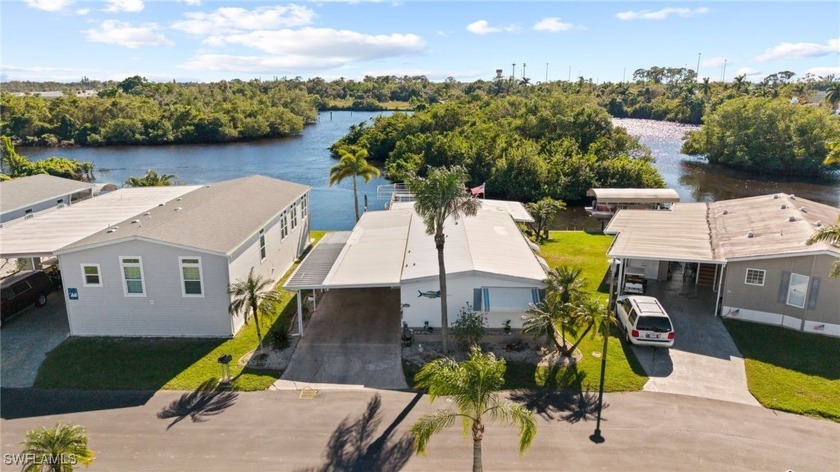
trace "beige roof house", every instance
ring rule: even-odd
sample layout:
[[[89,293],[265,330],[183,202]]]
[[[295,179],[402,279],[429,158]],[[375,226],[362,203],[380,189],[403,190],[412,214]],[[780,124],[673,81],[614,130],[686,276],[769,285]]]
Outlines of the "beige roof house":
[[[62,196],[92,189],[94,185],[90,183],[44,174],[15,178],[0,183],[0,213],[5,213],[43,202],[53,200]]]

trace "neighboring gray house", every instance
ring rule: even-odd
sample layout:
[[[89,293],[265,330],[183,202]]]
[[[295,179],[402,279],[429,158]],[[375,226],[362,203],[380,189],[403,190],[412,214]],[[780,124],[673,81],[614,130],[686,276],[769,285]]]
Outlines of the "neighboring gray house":
[[[620,287],[627,289],[625,282],[633,278],[665,280],[670,261],[683,263],[697,270],[691,282],[717,292],[718,305],[714,311],[722,316],[782,326],[801,331],[840,336],[840,279],[828,278],[830,267],[840,256],[840,248],[827,243],[807,245],[807,241],[819,228],[836,223],[840,209],[787,194],[775,194],[707,203],[675,203],[670,211],[621,210],[604,231],[617,235],[607,255],[621,261]]]
[[[92,196],[94,184],[43,174],[16,178],[0,182],[0,224],[13,220],[35,214],[45,210],[60,208],[82,199],[88,198]]]
[[[253,176],[202,186],[158,206],[66,246],[56,252],[62,272],[71,336],[151,336],[230,337],[243,325],[243,316],[229,316],[229,285],[248,276],[250,270],[273,281],[279,280],[309,244],[309,187],[262,176]]]

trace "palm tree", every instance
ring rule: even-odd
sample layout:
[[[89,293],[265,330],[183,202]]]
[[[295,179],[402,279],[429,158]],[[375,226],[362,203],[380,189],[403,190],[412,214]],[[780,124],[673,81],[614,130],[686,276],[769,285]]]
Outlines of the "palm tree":
[[[570,351],[566,348],[566,330],[574,327],[577,313],[576,307],[579,302],[586,297],[584,280],[580,277],[582,272],[582,268],[573,268],[566,265],[550,270],[544,282],[546,286],[546,298],[555,300],[559,308],[556,318],[560,325],[561,337],[563,348],[561,352],[566,356],[570,355]]]
[[[87,466],[94,460],[94,452],[88,449],[88,439],[85,430],[82,426],[58,423],[52,428],[43,428],[31,430],[26,433],[26,440],[21,443],[23,447],[22,455],[25,461],[22,471],[27,472],[72,472],[79,464]]]
[[[586,327],[581,335],[574,342],[568,350],[572,354],[589,332],[594,336],[598,332],[603,330],[600,328],[592,332],[591,330],[597,323],[605,321],[603,314],[606,310],[602,304],[596,299],[586,296],[578,301],[574,308],[574,317],[573,322],[575,326],[585,325]]]
[[[736,93],[740,93],[743,86],[748,84],[748,82],[746,82],[746,76],[747,75],[743,74],[735,77],[733,81],[734,82],[734,86]]]
[[[825,102],[830,106],[832,112],[837,108],[837,104],[840,103],[840,82],[833,82],[828,85],[826,90],[826,94],[824,98]]]
[[[228,290],[231,300],[229,307],[229,313],[234,316],[245,310],[245,320],[247,324],[249,309],[254,318],[259,346],[259,350],[263,350],[263,343],[258,315],[270,315],[280,300],[280,294],[274,287],[272,282],[259,275],[255,276],[253,266],[246,280],[238,279]]]
[[[445,242],[444,225],[447,219],[451,218],[456,221],[461,217],[474,216],[482,204],[466,190],[466,183],[469,176],[463,167],[454,166],[449,168],[443,167],[430,169],[425,179],[414,177],[409,179],[408,186],[415,199],[414,209],[423,219],[426,229],[426,233],[433,236],[438,255],[441,309],[441,329],[444,354],[448,352],[448,323],[446,275],[444,259],[444,248]]]
[[[811,245],[820,242],[826,242],[833,245],[837,245],[840,244],[840,217],[838,217],[836,224],[829,226],[824,226],[817,231],[807,240],[806,244]],[[833,264],[828,277],[835,278],[840,278],[840,258],[833,263]]]
[[[495,420],[519,426],[520,453],[525,453],[536,434],[536,424],[532,413],[521,405],[502,400],[496,392],[503,387],[506,367],[504,359],[498,359],[491,353],[482,353],[480,349],[474,346],[471,350],[470,358],[460,363],[450,358],[439,358],[425,365],[415,377],[415,386],[419,388],[427,388],[433,402],[438,396],[450,396],[458,411],[444,410],[436,410],[425,415],[412,425],[411,430],[415,438],[415,448],[418,454],[423,454],[430,439],[433,435],[452,425],[456,419],[461,419],[466,434],[468,427],[472,434],[473,444],[473,472],[482,472],[482,441],[485,429],[485,418],[491,421]]]
[[[711,92],[711,87],[710,80],[708,77],[704,78],[700,85],[700,89],[704,97],[707,98],[710,96]]]
[[[144,187],[167,186],[173,185],[173,181],[176,177],[175,175],[165,174],[159,174],[154,170],[147,170],[145,176],[141,177],[129,177],[125,182],[125,187]]]
[[[555,200],[549,197],[547,197],[535,202],[525,204],[528,211],[534,219],[534,223],[529,223],[530,228],[533,233],[536,243],[540,244],[546,241],[549,237],[549,225],[554,219],[558,211],[565,209],[567,205],[561,200]]]
[[[340,158],[339,163],[331,167],[330,171],[329,186],[339,183],[350,176],[353,180],[353,188],[356,222],[360,218],[358,197],[357,192],[357,176],[363,177],[367,183],[374,177],[378,177],[381,173],[377,168],[369,164],[367,160],[368,153],[365,149],[351,147],[338,150]]]
[[[557,350],[561,355],[565,355],[565,343],[561,344],[558,338],[556,327],[561,315],[562,306],[556,298],[547,298],[536,304],[532,304],[530,309],[526,313],[526,317],[523,325],[522,332],[537,337],[544,337],[547,344],[553,344]]]

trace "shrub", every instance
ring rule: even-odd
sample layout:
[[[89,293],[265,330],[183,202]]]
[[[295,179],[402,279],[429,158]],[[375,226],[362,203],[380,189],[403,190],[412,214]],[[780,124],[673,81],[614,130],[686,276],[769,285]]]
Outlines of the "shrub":
[[[270,337],[270,342],[273,349],[280,350],[287,349],[290,345],[290,337],[288,331],[285,329],[280,329],[271,332]]]
[[[476,312],[472,309],[471,305],[467,304],[466,307],[462,307],[459,312],[458,316],[452,327],[453,335],[460,346],[467,348],[474,345],[478,345],[485,333],[486,325],[486,320],[481,314]]]

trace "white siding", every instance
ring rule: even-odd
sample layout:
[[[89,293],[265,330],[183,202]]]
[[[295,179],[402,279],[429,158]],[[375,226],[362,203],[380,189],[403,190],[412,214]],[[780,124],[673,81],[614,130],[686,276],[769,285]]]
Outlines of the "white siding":
[[[0,223],[8,222],[23,217],[27,215],[26,211],[30,209],[33,215],[43,211],[54,209],[58,208],[59,205],[58,200],[63,200],[63,203],[59,204],[66,206],[70,203],[72,194],[68,194],[50,200],[31,205],[27,207],[7,212],[0,215]]]
[[[537,284],[514,280],[507,278],[496,278],[483,274],[461,274],[447,276],[448,319],[451,325],[457,318],[460,309],[468,304],[472,307],[474,296],[474,289],[486,287],[491,288],[542,288],[541,284]],[[412,327],[422,327],[427,320],[432,327],[440,327],[440,298],[419,297],[417,292],[438,291],[439,287],[438,279],[434,278],[426,281],[420,281],[404,282],[401,287],[401,303],[411,305],[403,309],[403,321]],[[512,328],[521,328],[523,322],[522,317],[529,307],[526,303],[518,309],[494,310],[491,302],[491,312],[481,311],[486,315],[488,328],[498,329],[504,326],[505,321],[510,320]]]
[[[276,284],[308,246],[310,218],[301,219],[300,211],[298,207],[298,224],[293,231],[289,225],[290,232],[285,239],[281,238],[281,212],[265,226],[265,236],[266,258],[261,260],[259,233],[260,228],[256,228],[252,236],[230,256],[229,275],[228,283],[234,283],[238,280],[246,279],[252,266],[255,274],[271,280]],[[234,320],[234,328],[237,332],[244,322],[243,316],[236,316]],[[309,199],[309,193],[304,197]]]
[[[61,255],[59,261],[62,271],[65,297],[71,334],[75,336],[156,336],[229,337],[234,334],[231,318],[227,311],[229,300],[227,292],[228,270],[226,258],[174,247],[138,241],[130,241]],[[204,297],[183,297],[182,292],[179,258],[183,256],[201,257]],[[145,297],[125,297],[120,262],[120,257],[142,257],[145,289]],[[81,264],[96,264],[100,266],[101,287],[85,287],[82,278]],[[70,300],[67,294],[70,287],[78,290],[78,300]]]

